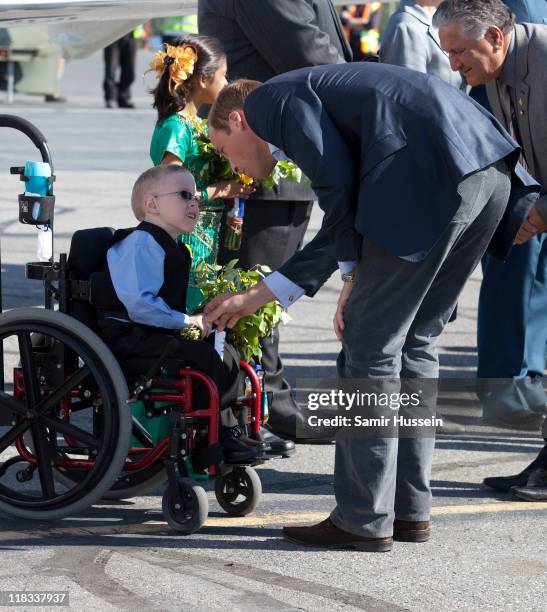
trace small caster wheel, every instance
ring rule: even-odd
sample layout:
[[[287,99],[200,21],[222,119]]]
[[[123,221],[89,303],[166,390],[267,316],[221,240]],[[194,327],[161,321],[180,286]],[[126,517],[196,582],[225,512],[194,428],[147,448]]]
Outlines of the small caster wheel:
[[[252,467],[244,466],[236,466],[231,471],[219,476],[215,479],[215,495],[217,500],[220,505],[229,515],[236,516],[245,516],[251,513],[256,507],[259,501],[262,491],[261,481],[257,473]]]
[[[208,516],[208,499],[205,490],[190,479],[186,478],[179,478],[177,482],[179,489],[182,503],[180,508],[176,507],[176,503],[170,486],[167,488],[163,495],[162,502],[162,508],[163,514],[169,525],[173,529],[186,535],[192,534],[196,532],[201,528]]]

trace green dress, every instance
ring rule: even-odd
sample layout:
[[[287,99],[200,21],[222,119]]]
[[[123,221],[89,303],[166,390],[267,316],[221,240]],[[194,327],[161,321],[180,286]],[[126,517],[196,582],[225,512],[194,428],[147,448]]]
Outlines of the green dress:
[[[178,238],[190,246],[192,254],[192,261],[187,298],[187,313],[192,314],[197,310],[203,299],[203,295],[196,282],[196,271],[201,262],[211,264],[216,262],[221,218],[224,205],[221,200],[208,202],[206,189],[208,185],[201,182],[199,178],[204,161],[200,159],[198,148],[191,123],[179,114],[175,114],[156,124],[150,146],[150,154],[152,161],[155,166],[159,165],[165,153],[169,152],[178,157],[195,177],[197,190],[202,193],[202,200],[204,204],[200,205],[199,219],[191,235],[184,234]]]

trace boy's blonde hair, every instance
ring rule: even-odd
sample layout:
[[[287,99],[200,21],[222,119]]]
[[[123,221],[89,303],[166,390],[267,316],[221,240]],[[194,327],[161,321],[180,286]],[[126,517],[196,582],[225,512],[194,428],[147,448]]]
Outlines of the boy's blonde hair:
[[[175,173],[182,173],[189,176],[194,180],[192,174],[185,167],[175,164],[161,165],[153,167],[147,170],[140,175],[134,184],[131,197],[131,206],[134,214],[137,220],[141,221],[145,218],[144,203],[144,198],[145,194],[154,194],[158,192],[159,186],[163,178]]]

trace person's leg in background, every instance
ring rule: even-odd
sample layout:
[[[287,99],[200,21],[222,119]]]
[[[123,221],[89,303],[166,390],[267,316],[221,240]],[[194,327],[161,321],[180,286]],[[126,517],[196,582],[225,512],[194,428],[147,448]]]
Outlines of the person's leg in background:
[[[229,251],[223,245],[223,234],[221,234],[218,260],[220,264],[225,264],[234,259],[238,259],[241,267],[247,269],[260,264],[269,266],[273,272],[292,256],[301,246],[309,222],[313,201],[271,200],[249,199],[246,204],[241,247],[239,251]],[[283,364],[279,355],[279,331],[277,327],[271,335],[263,340],[261,344],[263,352],[262,363],[265,373],[265,388],[272,393],[273,400],[270,409],[269,425],[276,434],[295,439],[296,430],[301,430],[300,423],[296,421],[303,418],[297,404],[292,396],[290,386],[284,378]]]
[[[139,40],[134,37],[132,31],[119,40],[120,49],[120,77],[117,90],[118,92],[117,99],[119,108],[134,108],[131,98],[131,86],[135,80],[136,62]]]
[[[104,78],[103,85],[105,104],[107,108],[113,108],[117,96],[116,73],[119,65],[120,57],[119,41],[116,41],[104,48]]]
[[[523,245],[514,247],[508,259],[505,263],[486,256],[483,261],[483,280],[480,293],[478,323],[478,393],[482,403],[484,420],[491,424],[538,431],[546,412],[547,398],[543,386],[542,376],[546,367],[547,341],[547,234],[534,238]]]

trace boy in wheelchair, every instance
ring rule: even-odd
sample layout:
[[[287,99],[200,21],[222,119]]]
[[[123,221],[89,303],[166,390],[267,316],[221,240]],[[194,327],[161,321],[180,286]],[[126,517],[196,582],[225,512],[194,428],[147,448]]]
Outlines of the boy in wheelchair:
[[[187,288],[192,256],[187,246],[177,242],[178,234],[191,234],[198,219],[198,202],[195,196],[195,183],[190,171],[176,165],[153,167],[140,175],[133,187],[131,202],[132,209],[140,224],[135,228],[116,231],[107,254],[107,268],[103,273],[94,275],[95,305],[99,310],[99,330],[127,375],[134,376],[143,375],[174,338],[176,344],[164,366],[168,371],[187,366],[203,371],[215,381],[221,400],[220,425],[220,441],[226,463],[236,463],[252,461],[262,457],[267,447],[264,443],[245,436],[230,406],[237,397],[240,386],[239,356],[234,348],[226,342],[222,361],[211,340],[211,327],[200,313],[191,317],[185,314]],[[202,340],[190,340],[180,337],[180,330],[190,325],[201,329]],[[196,392],[196,402],[204,401],[198,385]]]

